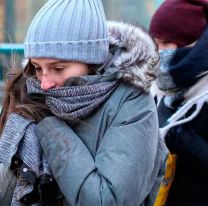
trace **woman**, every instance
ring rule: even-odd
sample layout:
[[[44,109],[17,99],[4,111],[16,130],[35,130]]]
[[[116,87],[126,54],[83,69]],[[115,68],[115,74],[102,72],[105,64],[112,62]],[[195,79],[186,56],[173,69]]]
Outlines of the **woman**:
[[[48,165],[65,199],[64,205],[104,205],[108,206],[119,205],[152,205],[154,200],[161,177],[159,173],[162,167],[166,153],[162,143],[158,137],[158,129],[157,114],[154,101],[148,93],[158,63],[158,56],[156,47],[153,41],[146,32],[139,28],[120,23],[112,22],[107,26],[101,2],[96,0],[90,1],[67,1],[53,0],[47,2],[45,6],[40,10],[34,19],[28,31],[25,43],[25,57],[30,60],[25,71],[26,77],[27,93],[32,96],[37,95],[43,96],[47,105],[55,116],[46,118],[39,122],[34,128],[41,146]]]
[[[159,104],[158,110],[160,129],[161,133],[170,152],[176,160],[175,169],[175,176],[165,180],[165,188],[167,188],[167,182],[172,183],[168,194],[164,192],[165,190],[160,189],[162,197],[162,190],[167,198],[166,204],[158,202],[158,206],[164,205],[171,206],[205,206],[208,204],[207,197],[208,190],[207,186],[208,180],[208,152],[208,131],[207,127],[208,101],[208,89],[207,85],[208,75],[208,63],[207,59],[208,51],[208,40],[207,15],[208,4],[206,1],[196,0],[186,1],[176,0],[174,1],[165,1],[158,9],[151,20],[150,32],[157,40],[160,51],[160,67],[157,73],[157,86],[165,93]]]

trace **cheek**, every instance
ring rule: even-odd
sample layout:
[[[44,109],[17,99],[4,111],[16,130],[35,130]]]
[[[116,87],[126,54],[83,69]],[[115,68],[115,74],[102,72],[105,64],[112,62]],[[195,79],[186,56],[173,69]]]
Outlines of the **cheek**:
[[[89,74],[89,69],[87,68],[83,68],[79,70],[78,70],[80,77],[81,75],[85,75]]]
[[[54,75],[56,76],[52,76],[54,77],[52,78],[54,83],[58,86],[63,86],[65,81],[69,78],[71,78],[66,76],[67,75]]]

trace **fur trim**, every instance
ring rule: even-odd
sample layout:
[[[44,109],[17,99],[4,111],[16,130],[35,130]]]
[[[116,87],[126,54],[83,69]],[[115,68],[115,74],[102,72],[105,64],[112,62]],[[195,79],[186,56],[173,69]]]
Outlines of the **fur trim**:
[[[119,77],[123,80],[131,83],[145,91],[149,92],[152,82],[156,78],[155,74],[159,64],[159,55],[157,51],[157,48],[153,40],[148,33],[143,30],[142,28],[133,26],[128,24],[116,22],[108,22],[108,36],[110,45],[119,47],[121,50],[121,54],[115,59],[114,64],[116,67],[120,69],[120,73]]]

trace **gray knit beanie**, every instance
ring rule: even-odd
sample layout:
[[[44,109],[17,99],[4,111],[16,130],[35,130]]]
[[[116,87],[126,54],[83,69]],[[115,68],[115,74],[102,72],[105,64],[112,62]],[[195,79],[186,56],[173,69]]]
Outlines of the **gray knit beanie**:
[[[51,58],[82,62],[90,64],[99,64],[104,63],[107,57],[109,49],[109,43],[107,37],[107,29],[105,16],[101,0],[49,0],[40,10],[34,18],[28,30],[25,42],[25,58]]]

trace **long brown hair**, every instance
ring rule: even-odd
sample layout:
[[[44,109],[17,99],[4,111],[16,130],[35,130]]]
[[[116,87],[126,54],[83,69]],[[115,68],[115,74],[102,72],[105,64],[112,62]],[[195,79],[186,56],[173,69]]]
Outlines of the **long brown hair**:
[[[5,125],[6,121],[8,117],[11,113],[17,113],[27,118],[38,122],[45,117],[50,116],[51,116],[51,113],[48,107],[45,103],[45,99],[43,96],[39,95],[31,95],[27,94],[26,83],[27,76],[24,75],[23,71],[16,70],[10,74],[9,73],[10,79],[5,82],[4,95],[3,101],[2,104],[2,109],[0,119],[0,134],[1,134]]]

